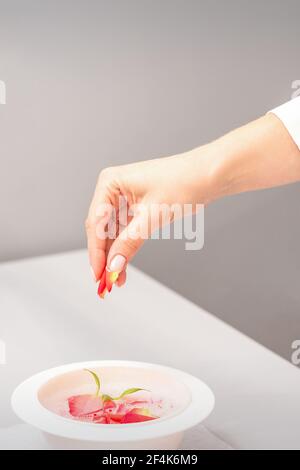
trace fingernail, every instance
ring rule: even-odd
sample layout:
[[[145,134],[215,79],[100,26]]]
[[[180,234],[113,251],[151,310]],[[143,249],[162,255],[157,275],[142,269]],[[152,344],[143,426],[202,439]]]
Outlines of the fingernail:
[[[115,255],[111,261],[109,267],[108,267],[110,271],[120,273],[124,268],[126,264],[126,259],[123,255],[117,254],[119,255]]]
[[[94,271],[91,265],[90,267],[90,271],[91,269],[92,276],[95,282],[97,282],[97,279]]]

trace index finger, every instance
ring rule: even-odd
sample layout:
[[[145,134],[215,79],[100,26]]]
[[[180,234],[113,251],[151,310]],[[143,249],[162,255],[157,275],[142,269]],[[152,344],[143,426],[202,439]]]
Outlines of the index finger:
[[[96,193],[91,204],[85,224],[90,265],[94,276],[95,281],[99,281],[106,265],[107,238],[106,233],[106,228],[110,215],[111,205],[107,200],[104,194]]]

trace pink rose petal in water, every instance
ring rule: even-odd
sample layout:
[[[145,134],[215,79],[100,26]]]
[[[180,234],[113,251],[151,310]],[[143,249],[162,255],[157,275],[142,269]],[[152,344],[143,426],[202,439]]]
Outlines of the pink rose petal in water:
[[[157,419],[154,417],[132,412],[130,412],[125,415],[123,420],[122,421],[123,424],[130,423],[135,423],[148,421]]]
[[[72,396],[67,399],[69,410],[71,417],[87,422],[92,422],[98,424],[122,424],[144,422],[159,418],[153,415],[149,408],[153,405],[157,404],[161,401],[154,402],[150,397],[149,400],[143,399],[137,400],[129,396],[143,389],[137,388],[131,388],[126,390],[117,397],[113,397],[100,393],[100,379],[94,371],[87,370],[93,377],[95,381],[97,389],[95,395],[89,394],[76,395]]]
[[[80,395],[72,396],[68,398],[69,411],[72,416],[76,417],[80,417],[85,415],[89,415],[97,412],[102,409],[102,401],[100,397],[86,394],[84,395]]]

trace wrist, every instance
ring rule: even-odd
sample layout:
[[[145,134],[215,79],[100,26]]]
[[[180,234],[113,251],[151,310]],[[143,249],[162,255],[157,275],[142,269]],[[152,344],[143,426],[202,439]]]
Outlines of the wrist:
[[[229,133],[209,144],[209,151],[211,162],[211,177],[214,195],[214,200],[227,196],[251,190],[259,189],[274,185],[269,176],[270,170],[274,153],[274,135],[276,135],[276,129],[274,129],[274,122],[267,115],[259,119],[237,129]]]
[[[248,159],[249,149],[245,146],[243,142],[238,139],[233,134],[235,133],[230,133],[211,143],[211,147],[210,151],[211,157],[211,178],[212,190],[214,197],[213,201],[226,196],[240,192],[243,190],[243,186],[247,171],[243,164]]]
[[[229,141],[227,135],[217,140],[188,152],[188,158],[190,158],[190,171],[192,182],[189,183],[191,188],[194,188],[193,193],[194,200],[199,203],[202,203],[206,205],[232,193],[239,180],[236,166],[237,156],[241,157],[242,150],[237,148],[234,142]]]

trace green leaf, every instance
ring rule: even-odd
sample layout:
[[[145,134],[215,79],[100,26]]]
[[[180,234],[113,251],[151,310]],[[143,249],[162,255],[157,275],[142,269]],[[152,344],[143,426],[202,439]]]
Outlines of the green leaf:
[[[106,394],[103,394],[101,398],[102,398],[103,403],[105,403],[107,401],[113,401],[114,399],[110,396]]]
[[[128,389],[127,389],[121,393],[118,397],[113,398],[113,400],[118,400],[122,398],[127,395],[132,394],[139,391],[149,391],[141,388],[130,388]]]
[[[88,369],[83,369],[88,372],[93,376],[96,386],[96,393],[95,393],[97,397],[99,394],[101,385],[100,384],[100,380],[97,374],[94,372]]]

